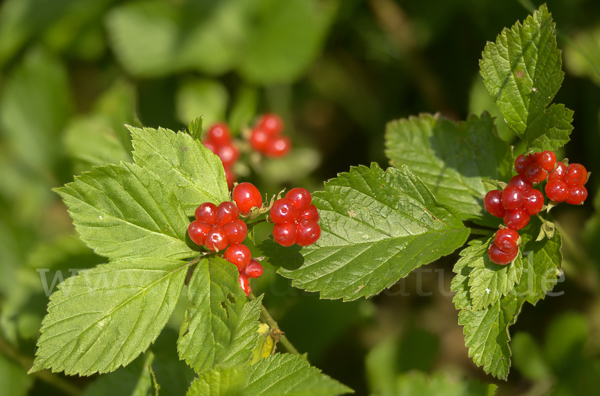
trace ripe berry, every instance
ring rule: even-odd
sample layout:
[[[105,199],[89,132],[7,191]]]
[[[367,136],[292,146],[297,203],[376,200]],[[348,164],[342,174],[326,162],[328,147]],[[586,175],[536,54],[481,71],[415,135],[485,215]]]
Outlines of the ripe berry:
[[[284,136],[272,138],[267,141],[267,143],[264,152],[266,156],[273,157],[275,158],[284,156],[289,153],[291,147],[291,143],[290,139]]]
[[[252,290],[250,285],[248,276],[242,273],[240,273],[238,279],[241,289],[243,290],[247,297],[251,294]]]
[[[270,216],[273,223],[278,224],[289,223],[294,222],[298,219],[299,213],[298,209],[295,206],[290,200],[284,198],[276,201],[273,206],[270,212]]]
[[[587,181],[587,171],[583,165],[574,163],[568,166],[564,175],[563,179],[569,187],[577,185],[584,185]]]
[[[213,226],[211,230],[207,233],[205,244],[209,250],[218,251],[225,249],[229,243],[227,236],[223,228],[217,226]]]
[[[516,209],[508,211],[503,218],[504,222],[508,228],[515,230],[519,230],[527,225],[530,219],[530,215],[526,211],[522,209]]]
[[[273,229],[273,236],[275,241],[279,244],[285,247],[293,245],[296,241],[297,235],[297,224],[293,222],[291,223],[276,224]]]
[[[546,194],[549,199],[555,202],[563,202],[567,198],[568,192],[568,187],[566,183],[560,180],[552,180],[547,183],[545,187]]]
[[[206,202],[200,205],[199,205],[195,212],[195,218],[198,220],[202,220],[212,225],[216,225],[216,216],[217,206],[210,202]]]
[[[512,177],[508,184],[508,186],[513,186],[517,187],[523,191],[524,193],[532,188],[532,184],[526,180],[524,176],[522,175],[517,175]]]
[[[258,278],[263,275],[264,270],[262,266],[258,261],[252,260],[250,262],[245,269],[244,272],[249,278]]]
[[[515,186],[507,186],[502,193],[502,204],[506,210],[512,210],[521,208],[523,203],[524,197],[523,191],[519,187]]]
[[[545,170],[549,172],[553,170],[555,166],[556,162],[556,155],[551,151],[543,151],[539,156],[537,159],[538,164]]]
[[[242,243],[245,239],[247,235],[247,226],[245,222],[239,219],[234,220],[229,222],[223,225],[223,229],[226,235],[229,244],[234,245]]]
[[[575,205],[579,205],[583,203],[587,197],[588,193],[586,188],[582,185],[577,185],[569,188],[568,193],[566,200],[567,203]]]
[[[206,222],[202,220],[193,220],[188,227],[188,234],[191,240],[196,244],[201,246],[205,245],[206,237],[208,233],[212,228],[212,226]]]
[[[502,251],[507,253],[511,253],[517,249],[518,249],[518,242],[519,236],[517,232],[511,229],[499,229],[495,235],[494,244]]]
[[[492,215],[496,217],[502,217],[506,214],[506,210],[503,205],[502,200],[502,190],[492,190],[487,193],[484,199],[484,204],[487,211]]]
[[[519,174],[523,175],[528,166],[534,162],[534,159],[530,156],[519,155],[516,159],[515,162],[515,168],[518,174]]]
[[[262,198],[259,191],[253,184],[246,182],[237,185],[233,190],[232,195],[233,199],[237,206],[240,212],[244,215],[248,215],[253,207],[258,207],[259,209],[262,205]]]
[[[251,260],[251,251],[247,246],[238,244],[229,247],[225,250],[224,257],[226,260],[236,265],[240,272],[244,270]]]
[[[543,195],[540,191],[535,189],[531,189],[524,194],[523,209],[531,216],[535,215],[541,211],[543,207],[544,203],[544,199]]]
[[[224,166],[230,166],[234,164],[238,160],[239,156],[239,151],[232,143],[228,143],[218,147],[216,153],[221,160]]]
[[[557,162],[555,169],[551,172],[550,172],[548,177],[548,181],[558,180],[562,181],[564,175],[566,171],[567,167],[563,162]]]
[[[239,211],[237,206],[233,202],[225,201],[220,204],[217,209],[216,214],[216,225],[222,226],[236,219],[238,219],[239,215]]]
[[[228,143],[231,139],[231,135],[229,129],[227,125],[223,123],[217,123],[209,128],[206,139],[207,140],[217,146],[223,145]]]
[[[321,234],[321,230],[319,225],[316,221],[308,219],[299,219],[297,226],[297,232],[296,243],[300,246],[307,246],[312,244],[316,242],[319,238]]]
[[[235,174],[229,166],[224,166],[225,175],[226,177],[226,181],[228,185],[228,189],[232,189],[234,184],[236,181],[236,176]]]
[[[261,129],[254,129],[251,134],[249,140],[251,146],[253,150],[260,152],[265,152],[268,143],[270,139],[270,137],[267,132]]]
[[[307,210],[311,203],[312,198],[310,193],[306,189],[302,188],[294,188],[288,192],[285,196],[285,198],[291,201],[297,209],[301,212]]]
[[[547,176],[547,172],[536,162],[532,162],[526,169],[523,175],[528,182],[533,183],[538,183],[544,181]]]
[[[267,113],[260,118],[257,124],[257,128],[264,130],[267,134],[271,136],[278,135],[283,131],[284,125],[282,120],[277,114]]]
[[[300,213],[299,218],[303,218],[310,219],[316,221],[318,221],[320,217],[316,207],[315,206],[315,205],[310,204],[306,210]]]
[[[498,248],[495,244],[492,244],[488,251],[488,255],[491,261],[499,265],[505,265],[511,263],[516,257],[518,253],[518,249],[512,252],[508,253],[504,252]]]

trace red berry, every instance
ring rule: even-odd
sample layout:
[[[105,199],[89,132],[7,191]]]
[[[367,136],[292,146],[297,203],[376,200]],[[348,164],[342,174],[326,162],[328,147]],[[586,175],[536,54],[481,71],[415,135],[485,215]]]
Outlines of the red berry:
[[[515,230],[521,229],[527,225],[530,219],[530,215],[526,211],[522,209],[516,209],[514,210],[507,211],[506,215],[503,218],[504,222],[508,228]]]
[[[524,194],[523,209],[531,216],[535,215],[541,211],[544,204],[544,199],[543,195],[540,191],[535,189],[531,189]]]
[[[266,151],[268,141],[271,139],[268,133],[261,129],[254,129],[251,134],[249,140],[251,146],[254,150],[262,153]]]
[[[239,218],[239,212],[238,208],[234,203],[229,201],[225,201],[220,204],[217,209],[216,214],[216,225],[221,226],[234,220]]]
[[[512,210],[521,208],[523,203],[524,197],[523,191],[519,187],[515,186],[507,186],[502,193],[502,201],[503,205],[506,210]]]
[[[290,200],[284,198],[276,201],[273,206],[270,212],[270,217],[274,224],[279,224],[295,222],[298,219],[299,213],[298,209],[295,206]]]
[[[188,228],[188,234],[191,240],[196,244],[201,246],[205,245],[206,237],[208,233],[212,228],[212,226],[206,222],[202,220],[196,220],[191,222]]]
[[[262,199],[261,195],[259,191],[253,184],[246,182],[237,185],[233,190],[232,195],[233,199],[237,206],[240,212],[244,215],[248,215],[253,207],[258,207],[259,209],[262,205]]]
[[[217,123],[209,128],[207,135],[207,140],[211,142],[216,146],[226,145],[231,139],[231,135],[229,129],[227,125],[223,123]]]
[[[213,226],[211,230],[207,234],[205,243],[206,247],[210,250],[217,251],[224,250],[229,244],[227,236],[223,228],[217,226]]]
[[[273,236],[275,241],[279,244],[286,247],[292,245],[296,242],[297,234],[297,227],[296,223],[290,223],[276,224],[273,229]]]
[[[547,172],[536,162],[534,162],[527,167],[523,175],[527,181],[533,183],[537,183],[541,182],[545,180],[547,176]]]
[[[216,225],[216,216],[217,206],[209,202],[207,202],[202,204],[196,209],[195,214],[195,218],[198,220],[202,220],[212,225]]]
[[[264,270],[262,266],[258,261],[252,260],[250,262],[245,269],[244,272],[249,278],[258,278],[263,275]]]
[[[222,162],[224,166],[230,166],[234,164],[238,160],[239,156],[239,151],[236,146],[230,143],[226,144],[218,147],[216,154],[218,155]]]
[[[316,207],[314,207],[316,206],[311,204],[306,210],[300,213],[299,218],[303,218],[310,219],[316,221],[318,221],[320,218],[319,214]]]
[[[217,147],[213,142],[206,140],[204,142],[203,140],[203,145],[214,153],[216,154],[217,150]]]
[[[245,239],[247,235],[247,226],[245,222],[239,219],[234,220],[229,222],[223,225],[223,229],[227,237],[228,244],[234,245],[242,243]]]
[[[260,118],[257,124],[257,128],[263,129],[267,134],[271,136],[278,135],[283,131],[284,125],[282,120],[277,114],[267,113]]]
[[[251,252],[249,248],[244,245],[239,244],[228,247],[225,251],[224,256],[226,260],[236,265],[240,272],[244,270],[251,260]]]
[[[312,244],[316,242],[319,238],[321,234],[321,230],[319,225],[316,221],[308,219],[299,219],[297,226],[297,232],[296,243],[300,246],[307,246]]]
[[[566,172],[567,166],[562,162],[557,162],[556,167],[549,175],[548,177],[548,181],[558,180],[562,181],[563,177]]]
[[[504,217],[506,211],[503,205],[502,200],[502,190],[492,190],[487,193],[484,199],[484,204],[487,211],[492,215],[496,217]]]
[[[556,155],[551,151],[543,151],[537,159],[538,164],[545,170],[549,172],[553,170],[555,166],[556,162]]]
[[[524,193],[532,188],[532,184],[526,180],[524,176],[522,175],[517,175],[512,177],[508,184],[508,186],[513,186],[517,187],[523,191]]]
[[[514,230],[510,229],[499,229],[495,235],[494,244],[502,251],[507,253],[511,253],[517,249],[518,249],[518,245],[517,245],[519,237],[518,233]]]
[[[241,288],[248,297],[252,292],[248,276],[244,274],[240,273],[238,278],[239,282]]]
[[[588,193],[586,188],[582,185],[578,185],[569,187],[568,194],[566,200],[567,203],[575,205],[579,205],[583,203],[587,197]]]
[[[264,152],[266,156],[277,158],[282,157],[288,154],[291,148],[291,143],[290,139],[284,136],[280,136],[282,137],[277,137],[269,139]]]
[[[534,162],[534,159],[530,156],[519,155],[516,159],[515,162],[515,168],[518,174],[524,175],[525,171],[530,164]]]
[[[577,185],[584,185],[587,181],[587,171],[583,165],[574,163],[568,166],[564,175],[563,179],[569,187]]]
[[[501,265],[505,265],[511,263],[516,257],[518,253],[518,249],[512,252],[508,253],[504,252],[498,248],[495,244],[492,244],[488,251],[488,255],[491,261],[496,264]]]
[[[302,212],[308,209],[308,208],[311,203],[312,198],[310,192],[303,188],[294,188],[288,192],[285,196],[285,198],[290,200],[298,210],[298,211]]]
[[[545,190],[546,194],[549,199],[555,202],[563,202],[567,198],[568,192],[568,187],[566,183],[562,181],[558,180],[553,180],[546,183]]]

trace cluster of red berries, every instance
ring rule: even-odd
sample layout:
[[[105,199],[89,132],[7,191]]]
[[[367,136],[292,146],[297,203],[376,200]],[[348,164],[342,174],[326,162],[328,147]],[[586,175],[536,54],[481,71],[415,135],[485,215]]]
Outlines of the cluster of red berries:
[[[233,140],[232,141],[231,133],[227,125],[223,123],[217,123],[209,128],[206,136],[203,141],[204,146],[209,149],[220,158],[223,164],[229,189],[231,189],[236,180],[236,176],[232,169],[233,164],[238,160],[240,154],[239,150]]]
[[[269,157],[282,157],[289,153],[291,146],[291,142],[289,138],[284,136],[281,136],[284,126],[282,119],[278,116],[274,114],[265,114],[260,118],[251,132],[249,139],[250,144],[253,149]]]
[[[566,201],[572,204],[582,204],[587,197],[587,191],[583,185],[587,182],[587,172],[581,164],[572,164],[567,166],[562,162],[557,162],[555,154],[549,150],[544,152],[518,156],[515,162],[515,168],[518,174],[512,178],[503,190],[494,190],[487,193],[484,202],[487,211],[494,216],[503,218],[505,224],[510,232],[501,229],[496,235],[495,242],[490,247],[488,254],[492,262],[503,265],[510,263],[517,256],[518,250],[517,242],[519,237],[516,231],[526,226],[532,216],[538,214],[544,206],[544,195],[538,190],[533,188],[533,184],[542,182],[548,179],[545,189],[546,194],[551,201],[558,202]]]
[[[257,261],[252,259],[250,249],[242,243],[247,235],[247,224],[238,216],[252,216],[266,212],[270,208],[263,208],[263,201],[258,189],[250,183],[241,183],[234,187],[232,193],[233,202],[228,201],[220,203],[218,207],[212,203],[208,202],[202,204],[195,210],[195,220],[191,222],[188,228],[188,234],[193,242],[212,251],[217,252],[224,250],[224,258],[238,267],[240,286],[247,296],[251,293],[249,278],[259,278],[263,273],[263,266]],[[275,240],[283,246],[290,246],[295,243],[301,246],[306,246],[315,242],[320,237],[321,231],[318,221],[319,215],[315,206],[311,204],[312,196],[305,188],[294,188],[287,193],[285,198],[275,201],[271,209],[271,219],[275,224],[273,232]]]

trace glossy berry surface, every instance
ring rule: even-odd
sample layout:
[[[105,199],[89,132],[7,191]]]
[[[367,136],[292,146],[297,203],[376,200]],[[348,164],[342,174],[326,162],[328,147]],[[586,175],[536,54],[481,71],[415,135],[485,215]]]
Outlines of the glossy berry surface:
[[[525,192],[524,197],[523,205],[523,209],[531,216],[535,215],[541,211],[543,207],[544,203],[544,198],[542,193],[538,190],[534,189],[530,189],[529,191]]]
[[[196,220],[192,221],[188,227],[188,234],[191,240],[196,244],[202,246],[205,244],[206,237],[208,233],[212,228],[213,226],[202,220]]]
[[[316,221],[307,219],[299,219],[297,226],[297,232],[296,243],[300,246],[307,246],[312,244],[316,242],[319,238],[321,234],[321,230],[319,225]]]
[[[264,153],[267,156],[277,158],[282,157],[288,154],[291,149],[291,143],[290,139],[284,136],[272,138],[267,141]]]
[[[488,250],[488,255],[491,261],[496,264],[501,265],[506,265],[510,263],[515,259],[518,254],[518,248],[512,252],[508,253],[501,250],[493,243]]]
[[[250,183],[245,182],[239,184],[234,187],[232,194],[233,199],[237,206],[240,212],[244,215],[248,215],[253,207],[261,208],[263,200],[259,191],[254,185]]]
[[[554,169],[556,162],[556,155],[551,151],[543,151],[539,156],[537,159],[538,164],[545,170],[548,172],[552,171]]]
[[[503,205],[502,200],[502,191],[498,190],[492,190],[486,194],[484,200],[484,204],[487,211],[492,215],[496,217],[502,217],[506,214],[506,210]]]
[[[273,229],[273,236],[275,241],[279,244],[286,247],[292,245],[296,242],[297,234],[297,227],[295,223],[285,223],[281,224],[276,224]]]
[[[225,250],[224,257],[226,260],[236,265],[239,271],[243,271],[250,262],[251,260],[251,251],[247,246],[243,245],[234,245],[229,247]]]
[[[319,214],[315,205],[310,204],[306,210],[300,213],[299,218],[303,218],[310,219],[316,221],[318,221],[320,218]]]
[[[517,245],[519,237],[518,233],[514,230],[510,229],[501,229],[496,232],[494,240],[494,244],[502,251],[507,253],[511,253],[518,249],[518,245]]]
[[[569,187],[568,194],[565,200],[568,203],[574,205],[579,205],[583,203],[587,197],[588,193],[586,188],[582,185],[578,185]]]
[[[254,129],[250,135],[249,142],[253,150],[260,152],[264,152],[270,139],[270,137],[267,132],[261,129]]]
[[[569,187],[579,185],[584,185],[587,181],[587,170],[580,164],[573,163],[568,166],[564,175],[563,180]]]
[[[264,270],[262,266],[259,262],[255,260],[251,260],[250,262],[245,269],[244,272],[249,278],[258,278],[263,275]]]
[[[266,113],[259,120],[257,124],[257,128],[264,130],[267,134],[273,136],[278,135],[282,132],[284,128],[284,124],[282,119],[278,115],[270,113]]]
[[[525,192],[531,189],[532,188],[532,184],[528,181],[527,181],[523,175],[516,175],[511,178],[511,179],[508,184],[508,186],[514,186]]]
[[[566,172],[567,166],[562,162],[557,162],[555,169],[551,172],[550,172],[548,177],[548,181],[558,180],[562,181],[563,176]]]
[[[215,204],[208,202],[202,204],[196,209],[195,214],[195,218],[198,220],[202,220],[212,225],[216,225],[216,217],[217,207]]]
[[[232,144],[226,144],[218,147],[216,153],[221,160],[224,166],[230,166],[234,164],[239,158],[240,154],[238,149]]]
[[[298,211],[302,212],[308,209],[311,204],[312,197],[309,191],[303,188],[294,188],[288,192],[285,196],[285,198],[291,201],[298,210]]]
[[[520,155],[516,158],[515,163],[515,168],[518,174],[519,174],[523,175],[525,172],[528,166],[534,162],[533,158],[529,156]]]
[[[217,251],[224,250],[228,246],[229,242],[226,234],[223,228],[214,225],[207,235],[205,245],[210,250]]]
[[[238,277],[239,285],[246,295],[248,297],[251,293],[252,292],[248,276],[242,273],[240,273]]]
[[[239,219],[237,219],[225,224],[222,227],[226,235],[229,244],[234,245],[242,243],[245,239],[247,235],[247,226],[245,222]]]
[[[216,145],[222,145],[228,143],[231,139],[231,134],[227,125],[223,123],[218,123],[211,126],[208,130],[207,134],[206,139]]]
[[[220,203],[217,209],[215,219],[216,217],[216,225],[221,226],[234,220],[238,218],[240,213],[238,207],[234,203],[227,201]]]
[[[546,196],[551,200],[555,202],[563,202],[567,198],[568,192],[568,187],[566,183],[562,181],[558,180],[552,180],[547,183],[545,187]]]
[[[523,203],[524,197],[524,193],[519,187],[515,186],[507,186],[502,192],[502,204],[506,210],[512,210],[521,208]]]
[[[509,229],[517,230],[521,229],[527,225],[530,219],[530,215],[526,211],[522,209],[515,209],[507,212],[503,218],[505,224]]]
[[[547,178],[548,174],[537,162],[534,162],[528,166],[525,171],[523,175],[528,182],[533,183],[538,183],[543,181]]]
[[[280,224],[294,222],[298,219],[299,215],[299,211],[291,201],[284,198],[276,201],[271,209],[270,214],[271,220],[276,224]]]

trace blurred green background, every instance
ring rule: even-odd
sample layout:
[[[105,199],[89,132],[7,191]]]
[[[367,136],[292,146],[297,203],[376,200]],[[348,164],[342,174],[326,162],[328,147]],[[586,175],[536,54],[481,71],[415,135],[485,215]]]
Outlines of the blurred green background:
[[[87,387],[98,378],[66,378],[58,374],[25,375],[34,357],[34,346],[48,300],[41,277],[58,282],[79,270],[104,261],[76,239],[68,212],[52,189],[74,179],[73,175],[108,162],[131,161],[131,145],[124,123],[181,130],[193,119],[203,114],[205,126],[226,120],[236,136],[261,113],[274,112],[282,116],[295,147],[286,159],[263,161],[259,170],[239,164],[237,178],[255,183],[264,192],[274,193],[290,185],[320,190],[322,182],[355,165],[376,162],[387,168],[383,139],[386,122],[422,112],[439,112],[455,120],[484,111],[498,113],[478,74],[478,61],[486,42],[539,6],[541,2],[452,0],[440,1],[372,0],[148,0],[6,0],[0,4],[0,395],[34,395],[93,394]],[[356,394],[401,395],[479,394],[484,383],[499,384],[498,395],[597,395],[600,388],[600,234],[598,177],[593,176],[587,185],[590,195],[584,207],[557,207],[553,211],[564,235],[564,279],[554,290],[563,294],[526,307],[511,330],[514,360],[507,383],[485,375],[468,357],[462,333],[448,291],[456,254],[429,266],[378,297],[351,303],[318,300],[317,296],[295,290],[267,264],[266,275],[255,284],[255,292],[266,293],[265,303],[290,339],[318,368],[356,390]],[[547,3],[557,25],[566,75],[556,100],[576,112],[572,140],[557,157],[584,164],[595,175],[600,171],[600,3],[596,0],[551,0]],[[183,301],[168,329],[177,329],[185,306]],[[513,137],[498,118],[498,132],[509,142]],[[113,395],[130,394],[116,388]]]

